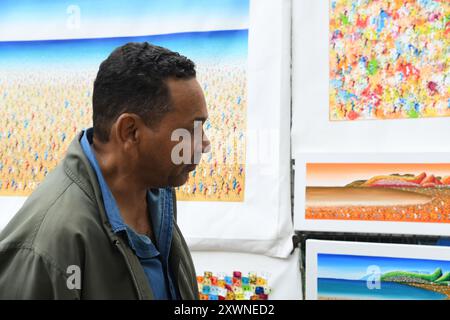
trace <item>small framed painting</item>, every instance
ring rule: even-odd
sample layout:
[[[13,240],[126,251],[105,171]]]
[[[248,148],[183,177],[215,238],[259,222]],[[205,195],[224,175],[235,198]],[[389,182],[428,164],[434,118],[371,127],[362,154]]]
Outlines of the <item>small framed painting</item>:
[[[450,300],[450,247],[445,247],[410,245],[333,241],[306,240],[306,300],[313,300]]]
[[[304,154],[296,159],[295,170],[295,230],[310,231],[366,233],[410,234],[450,236],[450,155],[446,153],[396,153],[390,154],[376,153]]]

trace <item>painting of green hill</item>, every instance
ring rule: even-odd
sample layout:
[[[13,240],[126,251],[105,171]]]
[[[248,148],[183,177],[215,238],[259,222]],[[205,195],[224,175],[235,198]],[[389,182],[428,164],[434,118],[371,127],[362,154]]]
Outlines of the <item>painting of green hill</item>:
[[[441,293],[447,295],[447,299],[450,299],[450,272],[443,273],[441,268],[437,268],[434,272],[429,274],[423,273],[412,272],[398,271],[394,271],[386,273],[381,276],[381,281],[388,282],[395,282],[420,288]]]
[[[410,272],[401,271],[397,271],[389,272],[381,276],[381,281],[395,281],[401,279],[410,279],[411,282],[415,280],[419,282],[425,281],[428,282],[434,282],[432,283],[438,282],[439,279],[443,279],[440,281],[448,281],[449,273],[447,272],[444,276],[441,269],[442,268],[438,268],[431,274],[426,274]]]

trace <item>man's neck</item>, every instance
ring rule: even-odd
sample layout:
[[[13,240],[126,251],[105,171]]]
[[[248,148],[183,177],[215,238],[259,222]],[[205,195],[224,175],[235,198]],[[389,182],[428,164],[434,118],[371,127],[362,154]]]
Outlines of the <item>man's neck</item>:
[[[114,197],[124,222],[138,233],[147,235],[154,241],[147,203],[147,188],[139,186],[137,177],[133,176],[127,168],[121,161],[117,161],[110,153],[98,146],[94,145],[93,150],[103,176]]]

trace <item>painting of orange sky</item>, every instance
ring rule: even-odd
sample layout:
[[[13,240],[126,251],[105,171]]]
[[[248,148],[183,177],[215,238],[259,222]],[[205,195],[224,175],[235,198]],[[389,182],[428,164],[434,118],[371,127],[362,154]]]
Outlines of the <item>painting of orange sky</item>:
[[[333,187],[344,186],[356,180],[368,180],[374,176],[383,175],[390,175],[395,173],[402,174],[412,174],[417,175],[424,172],[438,176],[450,176],[450,163],[412,164],[386,163],[306,163],[306,185],[310,187],[316,186],[320,186],[324,187],[328,186]]]

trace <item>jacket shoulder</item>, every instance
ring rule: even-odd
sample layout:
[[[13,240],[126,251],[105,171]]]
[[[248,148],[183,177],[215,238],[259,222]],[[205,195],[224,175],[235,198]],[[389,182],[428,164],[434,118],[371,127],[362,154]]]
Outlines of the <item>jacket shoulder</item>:
[[[20,243],[30,246],[34,246],[36,242],[45,238],[55,238],[59,232],[77,232],[80,225],[86,223],[86,220],[96,220],[95,212],[98,209],[96,204],[76,183],[65,174],[62,166],[58,166],[55,170],[51,172],[36,190],[30,195],[21,208],[2,231],[0,234],[0,249],[2,244],[11,242]]]
[[[72,289],[68,285],[68,276],[51,258],[31,247],[24,245],[17,247],[13,244],[3,246],[1,251],[2,261],[0,264],[0,299],[79,299],[79,291]]]
[[[100,243],[107,241],[102,227],[97,205],[80,187],[64,174],[64,170],[58,166],[26,201],[22,207],[0,234],[0,255],[7,249],[10,256],[13,250],[19,251],[31,253],[46,257],[64,271],[67,265],[74,264],[81,265],[86,249],[86,245],[90,243]]]

